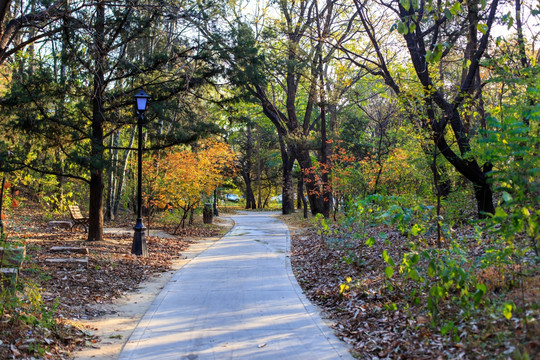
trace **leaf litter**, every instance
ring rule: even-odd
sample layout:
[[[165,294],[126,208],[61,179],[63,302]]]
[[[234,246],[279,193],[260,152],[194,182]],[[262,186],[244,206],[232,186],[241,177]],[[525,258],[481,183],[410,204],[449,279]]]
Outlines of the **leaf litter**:
[[[392,282],[393,290],[389,289],[385,269],[388,265],[383,258],[383,251],[396,260],[400,260],[403,254],[408,251],[408,238],[390,227],[383,225],[373,226],[366,230],[366,238],[371,236],[375,239],[371,247],[366,245],[365,240],[347,236],[350,231],[333,224],[328,236],[322,235],[312,224],[282,216],[291,230],[291,257],[293,269],[299,283],[310,300],[319,305],[334,324],[334,330],[341,339],[350,345],[353,355],[362,359],[473,359],[520,358],[524,349],[532,360],[540,357],[540,313],[538,305],[540,290],[539,273],[534,273],[527,281],[522,289],[509,289],[506,296],[517,303],[521,301],[519,291],[527,293],[530,321],[526,324],[515,317],[510,321],[486,312],[479,311],[465,321],[459,321],[461,309],[448,300],[441,305],[441,313],[457,320],[454,327],[460,341],[453,341],[449,334],[444,335],[433,323],[431,315],[423,307],[413,304],[410,295],[411,291],[410,282],[398,280],[399,276],[395,275]],[[486,283],[497,291],[497,282],[506,281],[496,274],[488,274]],[[460,236],[473,238],[472,229],[462,228]],[[471,251],[481,251],[479,244],[471,242]],[[427,246],[434,246],[434,239],[425,239]],[[387,234],[385,239],[378,238],[381,233]],[[496,291],[491,296],[499,296]],[[427,294],[417,294],[421,298]]]
[[[104,241],[94,242],[85,241],[86,233],[47,229],[44,225],[32,226],[22,226],[16,230],[17,241],[26,244],[27,256],[20,271],[20,284],[25,284],[25,289],[19,286],[16,294],[19,299],[28,299],[26,286],[39,290],[35,294],[41,302],[39,309],[33,313],[29,306],[12,308],[4,307],[0,318],[0,359],[64,359],[71,358],[74,351],[83,347],[99,348],[100,339],[93,334],[96,329],[84,324],[85,320],[95,318],[105,314],[100,305],[109,303],[129,292],[136,290],[141,283],[155,275],[170,270],[173,260],[182,258],[182,252],[198,237],[217,236],[219,228],[197,225],[183,230],[181,234],[172,238],[146,237],[149,257],[138,257],[131,254],[132,235],[121,235],[105,234]],[[88,254],[50,252],[51,248],[60,246],[65,247],[88,247]],[[52,258],[81,259],[81,262],[51,262],[47,260]],[[33,316],[42,321],[33,321]]]

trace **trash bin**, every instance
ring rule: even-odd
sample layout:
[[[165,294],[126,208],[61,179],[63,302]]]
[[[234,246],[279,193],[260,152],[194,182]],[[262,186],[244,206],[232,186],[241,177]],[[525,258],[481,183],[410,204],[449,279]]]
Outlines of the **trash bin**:
[[[205,203],[203,209],[203,223],[206,224],[212,224],[213,220],[213,211],[212,204],[208,203]]]

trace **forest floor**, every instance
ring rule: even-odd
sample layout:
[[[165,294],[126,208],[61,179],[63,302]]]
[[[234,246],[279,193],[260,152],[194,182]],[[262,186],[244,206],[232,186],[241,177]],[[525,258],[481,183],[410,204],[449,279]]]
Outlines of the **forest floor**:
[[[8,241],[26,244],[26,259],[20,271],[19,282],[15,296],[2,296],[12,304],[3,303],[0,309],[0,359],[66,359],[75,356],[83,358],[98,354],[115,358],[137,322],[170,276],[187,259],[185,254],[202,243],[216,240],[230,229],[231,222],[218,221],[213,225],[204,225],[196,221],[194,225],[185,229],[179,229],[177,235],[166,238],[154,236],[146,237],[149,257],[137,257],[131,254],[132,234],[105,234],[103,242],[85,242],[86,235],[83,231],[55,229],[49,227],[40,210],[27,208],[15,211],[15,218],[20,221],[11,221],[6,228]],[[89,252],[81,254],[53,251],[55,247],[87,248]],[[119,220],[105,226],[117,228],[132,228],[133,219]],[[67,263],[50,261],[58,258],[69,259],[79,259]],[[174,227],[161,227],[162,232],[172,233]],[[83,353],[77,354],[81,349],[86,349]],[[99,350],[92,354],[92,349]]]
[[[403,253],[407,252],[410,238],[387,226],[379,225],[366,228],[366,237],[386,233],[387,241],[376,240],[372,246],[366,246],[364,239],[347,236],[350,230],[333,224],[324,235],[313,220],[303,220],[299,214],[281,217],[290,226],[292,242],[292,267],[298,281],[311,301],[321,307],[334,326],[337,335],[351,346],[353,354],[360,359],[540,359],[540,272],[537,266],[529,270],[498,267],[486,268],[484,273],[478,274],[488,289],[485,309],[469,307],[466,316],[462,309],[449,299],[438,304],[441,318],[452,319],[445,332],[441,319],[437,325],[425,306],[427,293],[412,294],[411,281],[398,281],[395,274],[390,283],[385,275],[385,269],[388,265],[381,256],[384,250],[399,263]],[[525,310],[520,313],[516,310],[509,319],[505,318],[496,306],[504,301]],[[473,238],[472,229],[465,227],[455,230],[464,238]],[[470,241],[470,254],[478,254],[482,247],[475,241]],[[425,239],[429,246],[435,246],[433,239]],[[412,301],[415,295],[418,302]]]
[[[2,304],[0,315],[0,359],[62,359],[74,357],[86,359],[99,353],[101,359],[114,359],[135,324],[172,273],[181,263],[190,249],[206,241],[220,237],[229,229],[230,222],[217,226],[205,226],[196,222],[195,226],[179,231],[180,235],[169,238],[147,237],[149,257],[139,258],[130,254],[132,235],[107,234],[104,241],[92,243],[85,241],[85,233],[47,228],[48,217],[36,209],[16,209],[6,227],[10,240],[26,243],[27,257],[20,275],[21,285],[12,304]],[[540,275],[535,272],[515,278],[515,272],[496,272],[482,274],[492,296],[501,296],[527,310],[528,322],[517,314],[508,320],[492,311],[477,311],[462,321],[456,320],[451,330],[460,340],[451,340],[449,334],[443,335],[425,308],[410,304],[410,290],[407,283],[394,282],[395,289],[391,291],[384,271],[386,264],[380,255],[384,249],[396,260],[407,250],[407,237],[388,227],[374,226],[366,231],[375,235],[385,231],[389,241],[376,243],[368,248],[362,240],[347,238],[346,232],[334,227],[333,236],[321,236],[312,220],[302,220],[299,214],[282,217],[291,230],[293,267],[298,281],[310,299],[324,310],[339,337],[350,345],[356,357],[363,359],[491,359],[495,358],[540,359]],[[88,247],[88,254],[60,254],[51,252],[52,246]],[[48,259],[58,257],[89,258],[85,265],[51,263]],[[130,217],[105,226],[131,228],[133,221]],[[462,310],[448,302],[441,312],[458,314]],[[458,229],[463,237],[469,237],[471,229]],[[173,228],[162,228],[166,232],[172,232]]]

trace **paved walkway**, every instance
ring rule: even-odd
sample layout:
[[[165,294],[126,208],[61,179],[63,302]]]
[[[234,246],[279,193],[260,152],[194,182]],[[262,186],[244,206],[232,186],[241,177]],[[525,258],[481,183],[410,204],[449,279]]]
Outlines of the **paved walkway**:
[[[235,226],[227,235],[178,271],[158,296],[138,325],[119,357],[120,360],[136,359],[183,360],[263,359],[267,360],[288,359],[301,360],[352,359],[344,345],[337,340],[302,293],[292,273],[289,258],[289,235],[287,227],[270,213],[250,213],[234,216]]]

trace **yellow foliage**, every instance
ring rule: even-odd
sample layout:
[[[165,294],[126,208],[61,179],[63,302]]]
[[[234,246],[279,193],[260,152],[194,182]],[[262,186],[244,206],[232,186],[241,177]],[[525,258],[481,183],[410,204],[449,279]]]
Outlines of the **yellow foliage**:
[[[371,158],[366,158],[359,162],[363,173],[366,177],[368,187],[372,190],[374,189],[378,176],[379,178],[378,186],[383,186],[388,189],[392,189],[398,191],[408,183],[409,179],[417,179],[414,175],[415,167],[411,165],[413,162],[413,154],[403,149],[396,149],[392,150],[388,157],[379,164]]]
[[[147,184],[145,196],[150,203],[160,208],[180,208],[186,211],[197,206],[204,195],[208,196],[217,187],[223,182],[226,176],[235,171],[235,164],[236,156],[227,144],[213,140],[207,140],[201,143],[197,151],[186,149],[167,153],[163,156],[154,156],[145,160],[143,166]]]

